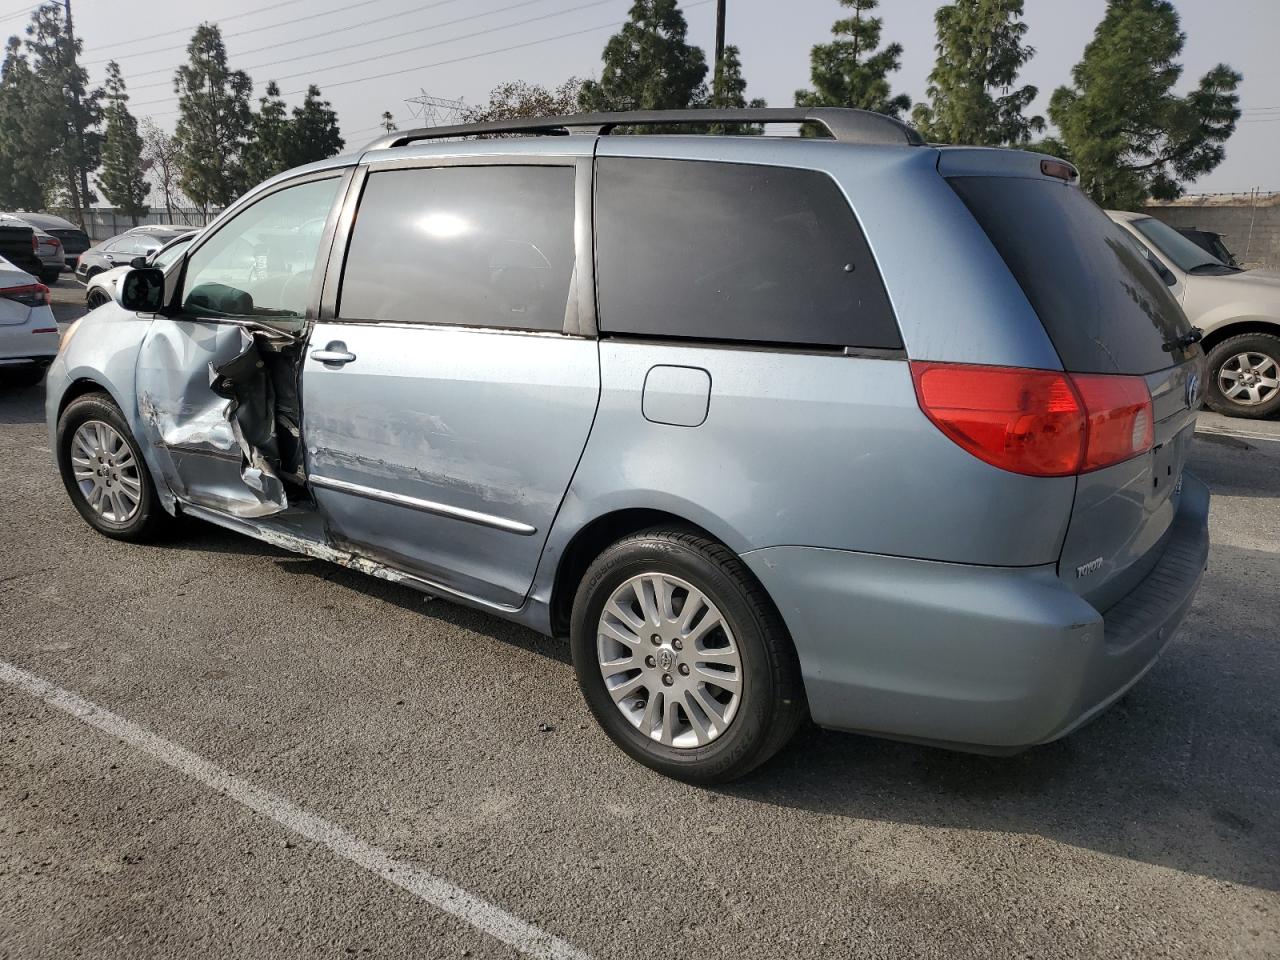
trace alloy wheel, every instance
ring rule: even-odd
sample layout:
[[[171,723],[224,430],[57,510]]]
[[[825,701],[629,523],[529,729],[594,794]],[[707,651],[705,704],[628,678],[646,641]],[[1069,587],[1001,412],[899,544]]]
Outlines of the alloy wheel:
[[[138,511],[142,495],[140,468],[131,448],[118,431],[108,423],[98,420],[87,420],[75,431],[69,448],[73,475],[80,492],[88,506],[101,517],[115,523],[127,523]]]
[[[1223,395],[1232,402],[1245,406],[1254,406],[1268,402],[1280,388],[1280,366],[1275,358],[1262,353],[1250,351],[1235,355],[1224,362],[1218,370],[1219,387]]]
[[[722,735],[738,713],[743,687],[743,665],[738,646],[727,621],[707,596],[690,582],[668,574],[648,571],[625,580],[610,596],[599,617],[596,643],[599,668],[610,697],[627,721],[645,736],[670,748],[702,747]]]

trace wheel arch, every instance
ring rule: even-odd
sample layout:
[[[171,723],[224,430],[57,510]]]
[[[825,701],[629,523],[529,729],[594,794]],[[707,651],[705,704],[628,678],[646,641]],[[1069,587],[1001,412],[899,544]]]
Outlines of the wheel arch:
[[[692,531],[721,543],[724,539],[682,516],[665,510],[643,507],[615,509],[592,519],[577,530],[569,540],[560,554],[552,584],[549,608],[551,633],[559,637],[568,635],[572,608],[578,585],[589,566],[605,549],[622,538],[652,527],[668,526]]]
[[[1206,333],[1200,344],[1206,355],[1219,344],[1235,336],[1250,334],[1266,334],[1280,337],[1280,319],[1271,319],[1260,317],[1247,317],[1227,322]]]
[[[81,377],[71,382],[63,392],[57,410],[57,414],[59,421],[67,407],[78,398],[93,393],[102,393],[107,395],[118,408],[125,409],[109,387],[90,377]]]

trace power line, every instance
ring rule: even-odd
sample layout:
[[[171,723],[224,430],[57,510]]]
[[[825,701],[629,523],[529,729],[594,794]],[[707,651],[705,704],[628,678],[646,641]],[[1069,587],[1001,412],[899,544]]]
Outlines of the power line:
[[[336,69],[342,69],[409,53],[415,53],[419,51],[549,19],[607,3],[617,0],[591,0],[587,3],[576,7],[561,10],[520,21],[511,22],[451,38],[434,41],[411,48],[407,48],[345,62],[313,70],[304,71],[272,78],[278,81],[307,77],[313,77],[317,74]],[[137,102],[134,107],[148,106],[170,102],[170,98],[161,98],[156,100]],[[353,81],[344,81],[337,83],[325,83],[326,87],[340,86]],[[451,63],[457,61],[445,61]]]
[[[280,0],[280,2],[259,7],[253,10],[218,18],[219,23],[254,15],[282,7],[302,2],[304,0]],[[123,46],[180,33],[185,33],[195,29],[201,24],[197,24],[186,27],[165,31],[155,34],[113,42],[112,46]],[[92,63],[107,62],[104,60],[92,61]],[[123,56],[133,56],[136,54],[126,54]]]
[[[400,75],[418,70],[427,69],[459,63],[539,45],[559,40],[597,32],[607,29],[616,29],[627,21],[616,21],[595,26],[473,54],[427,64],[421,64],[406,68],[326,84],[327,89]],[[705,5],[715,0],[694,0],[683,5],[685,10]],[[180,111],[176,109],[150,115],[154,117],[174,115]],[[306,89],[286,92],[283,96],[291,96],[307,93]]]
[[[341,33],[346,33],[350,30],[369,26],[452,3],[458,0],[437,0],[433,3],[430,3],[377,18],[363,20],[357,24],[323,31],[304,37],[293,38],[285,42],[290,45],[305,42]],[[277,43],[237,52],[237,56],[246,56],[251,54],[280,48],[281,43]],[[140,77],[163,73],[171,73],[177,68],[176,66],[131,73],[131,77]],[[528,2],[540,2],[540,0],[528,0]],[[184,49],[179,47],[170,49]]]
[[[291,26],[296,23],[344,12],[384,1],[385,0],[359,0],[344,7],[297,17],[290,21],[284,21],[224,34],[224,39],[268,30],[283,26]],[[177,49],[185,49],[186,44],[182,44],[133,53],[129,53],[90,61],[83,61],[81,65],[86,66],[101,64],[109,61],[167,52]],[[170,31],[167,33],[183,32],[196,29],[198,25],[178,31]],[[302,0],[285,0],[279,6],[300,1]],[[264,7],[254,13],[272,9],[272,7]],[[454,0],[445,0],[445,2],[454,2]]]
[[[520,2],[478,14],[474,14],[448,21],[398,33],[393,37],[379,37],[375,39],[295,56],[278,60],[273,62],[243,67],[247,71],[255,71],[272,68],[284,63],[345,51],[386,41],[479,19],[487,16],[546,1],[544,0],[520,0]],[[159,87],[169,86],[172,81],[162,81],[134,86],[131,90],[141,90]],[[346,32],[351,28],[343,28],[326,33]],[[444,2],[454,2],[454,0],[444,0]],[[393,52],[384,56],[394,56]],[[520,24],[511,24],[507,26],[516,26]]]

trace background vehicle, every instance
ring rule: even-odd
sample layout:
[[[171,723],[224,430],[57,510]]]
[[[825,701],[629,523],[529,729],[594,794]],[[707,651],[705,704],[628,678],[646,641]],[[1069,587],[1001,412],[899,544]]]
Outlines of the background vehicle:
[[[146,225],[132,229],[90,248],[80,256],[76,269],[76,277],[85,283],[102,271],[130,264],[135,258],[148,256],[175,238],[193,232],[193,228]]]
[[[137,257],[127,266],[120,266],[96,273],[87,281],[85,298],[87,309],[92,310],[110,301],[115,294],[117,283],[132,267],[143,266],[152,266],[168,272],[170,267],[179,261],[187,246],[196,236],[195,231],[181,235],[145,257]]]
[[[1280,273],[1262,270],[1244,270],[1226,263],[1162,221],[1145,214],[1109,210],[1109,215],[1139,243],[1149,258],[1158,264],[1162,277],[1182,305],[1191,323],[1204,331],[1202,346],[1207,356],[1206,403],[1216,411],[1233,417],[1264,418],[1280,412]]]
[[[1228,266],[1240,267],[1241,265],[1235,255],[1227,248],[1222,234],[1216,232],[1186,227],[1177,227],[1177,231],[1214,256]]]
[[[113,538],[146,540],[176,511],[568,637],[582,693],[604,730],[631,756],[671,776],[705,782],[740,776],[776,752],[801,721],[985,752],[1011,752],[1065,735],[1110,705],[1152,665],[1193,599],[1207,558],[1207,489],[1182,469],[1193,431],[1203,357],[1178,303],[1122,232],[1076,188],[1069,164],[1019,151],[931,147],[901,122],[860,111],[816,109],[605,114],[392,132],[357,155],[300,167],[249,192],[188,246],[176,283],[158,269],[129,270],[118,297],[80,320],[50,372],[46,412],[65,488],[86,522]],[[614,128],[720,123],[813,123],[835,138],[611,135]],[[452,142],[449,138],[495,132],[565,134]]]
[[[87,234],[77,226],[62,218],[51,214],[39,213],[16,212],[13,215],[56,238],[62,243],[65,264],[68,269],[75,271],[78,256],[90,247],[91,242]]]
[[[0,257],[0,386],[28,386],[39,382],[57,352],[59,344],[58,328],[49,304],[49,290],[33,276]]]
[[[0,255],[12,266],[36,276],[42,272],[43,266],[38,254],[38,243],[33,227],[21,220],[0,214]]]

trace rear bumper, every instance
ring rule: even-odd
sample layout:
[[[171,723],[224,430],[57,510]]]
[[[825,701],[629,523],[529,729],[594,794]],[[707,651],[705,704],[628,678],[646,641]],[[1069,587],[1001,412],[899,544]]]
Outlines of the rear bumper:
[[[1011,752],[1061,737],[1093,718],[1126,692],[1154,663],[1191,604],[1202,577],[1208,552],[1208,489],[1186,474],[1179,506],[1160,559],[1150,574],[1104,615],[1062,584],[1054,567],[996,568],[889,557],[806,547],[778,547],[749,552],[743,557],[776,602],[796,643],[813,720],[824,726],[988,752]]]

